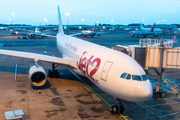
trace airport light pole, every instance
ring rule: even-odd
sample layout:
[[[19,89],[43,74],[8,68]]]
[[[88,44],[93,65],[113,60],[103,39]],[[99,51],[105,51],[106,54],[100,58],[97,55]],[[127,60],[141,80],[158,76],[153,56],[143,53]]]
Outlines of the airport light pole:
[[[165,21],[166,21],[164,18],[164,23],[165,25]]]
[[[11,20],[10,18],[11,24],[13,24],[13,17],[12,17],[14,14],[14,12],[9,13],[11,14]]]
[[[97,26],[98,25],[98,21],[96,21]]]
[[[146,20],[142,20],[142,21],[144,25],[144,21]]]
[[[82,24],[83,24],[84,20],[83,18],[82,20]]]
[[[46,22],[45,25],[47,25],[47,22],[48,22],[46,18],[43,20]]]
[[[111,22],[113,25],[113,21],[114,21],[112,18]]]
[[[12,19],[10,17],[9,22],[10,20],[10,24],[13,24],[11,23]]]
[[[66,12],[67,20],[67,36],[68,34],[68,16],[71,14],[67,13]]]

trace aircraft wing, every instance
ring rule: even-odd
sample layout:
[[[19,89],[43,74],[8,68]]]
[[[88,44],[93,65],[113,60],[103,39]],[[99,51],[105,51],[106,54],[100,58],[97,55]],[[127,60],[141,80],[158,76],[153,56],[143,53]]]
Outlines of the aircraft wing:
[[[49,35],[45,34],[36,34],[40,36],[47,37],[56,38],[56,36]]]
[[[78,33],[70,35],[72,37],[82,35],[84,33]]]
[[[48,62],[57,63],[69,66],[71,66],[70,64],[72,61],[68,59],[64,59],[62,58],[56,57],[45,55],[33,53],[25,52],[16,51],[8,50],[4,50],[0,49],[0,54],[13,56],[25,58],[37,60],[47,61]]]

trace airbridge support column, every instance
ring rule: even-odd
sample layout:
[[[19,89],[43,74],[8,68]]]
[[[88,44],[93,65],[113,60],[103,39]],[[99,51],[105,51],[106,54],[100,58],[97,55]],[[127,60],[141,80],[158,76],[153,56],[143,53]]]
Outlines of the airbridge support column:
[[[166,93],[162,91],[162,78],[163,66],[163,62],[164,48],[163,39],[160,40],[159,51],[159,62],[158,75],[159,75],[158,80],[158,86],[156,88],[155,95],[160,96],[158,97],[164,98],[166,95]]]
[[[159,74],[158,81],[158,86],[156,88],[156,93],[161,93],[162,91],[162,79],[163,65],[163,59],[164,47],[163,42],[161,45],[160,43],[159,50],[159,63],[158,74],[159,72],[158,76]]]

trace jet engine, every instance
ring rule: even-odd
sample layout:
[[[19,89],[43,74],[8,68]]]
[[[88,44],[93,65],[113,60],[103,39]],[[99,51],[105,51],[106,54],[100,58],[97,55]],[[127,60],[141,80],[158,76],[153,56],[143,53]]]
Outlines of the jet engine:
[[[45,70],[43,69],[44,68],[38,65],[33,65],[29,70],[29,79],[32,85],[37,86],[43,86],[46,82],[47,81],[46,78],[47,77],[46,74]]]

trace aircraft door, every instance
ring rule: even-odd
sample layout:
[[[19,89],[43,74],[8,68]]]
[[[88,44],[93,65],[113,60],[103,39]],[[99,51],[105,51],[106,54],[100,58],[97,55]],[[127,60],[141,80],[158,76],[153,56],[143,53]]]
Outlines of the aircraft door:
[[[110,69],[113,63],[109,61],[107,61],[104,66],[101,73],[101,79],[105,81],[107,81],[107,76]]]

